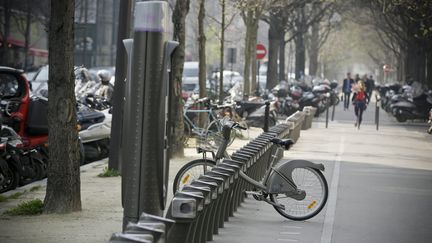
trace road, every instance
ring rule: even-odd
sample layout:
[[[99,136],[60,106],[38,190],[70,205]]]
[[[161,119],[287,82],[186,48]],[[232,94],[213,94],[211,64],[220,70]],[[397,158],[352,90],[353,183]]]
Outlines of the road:
[[[325,174],[330,188],[329,200],[323,211],[313,219],[303,222],[296,222],[284,219],[269,205],[249,198],[214,239],[214,242],[332,242],[336,243],[385,242],[432,242],[432,214],[429,210],[432,199],[432,160],[430,154],[432,136],[425,133],[426,127],[424,123],[416,122],[400,124],[386,114],[380,113],[380,126],[378,132],[374,123],[375,105],[371,103],[364,116],[364,123],[359,131],[354,126],[354,118],[353,109],[344,112],[341,105],[336,108],[335,119],[325,128],[325,115],[318,119],[310,130],[302,131],[301,138],[291,150],[285,153],[285,159],[306,159],[324,164],[326,168]]]

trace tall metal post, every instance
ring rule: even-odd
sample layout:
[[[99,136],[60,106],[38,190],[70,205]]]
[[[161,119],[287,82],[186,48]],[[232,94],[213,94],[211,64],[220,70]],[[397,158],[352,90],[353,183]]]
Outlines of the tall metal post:
[[[123,227],[124,230],[128,222],[137,222],[141,213],[145,213],[162,216],[164,202],[162,195],[168,190],[164,187],[164,183],[160,183],[164,178],[164,161],[166,157],[166,107],[167,101],[166,92],[164,60],[168,25],[169,16],[167,3],[162,1],[146,1],[144,2],[137,2],[135,6],[132,62],[130,82],[126,91],[126,96],[130,105],[128,112],[131,116],[124,120],[124,127],[122,156],[124,161],[122,165],[123,203],[124,208]]]
[[[117,44],[116,64],[115,81],[116,79],[112,100],[113,109],[112,114],[112,123],[110,141],[110,149],[108,167],[114,169],[121,170],[122,157],[120,152],[121,146],[122,148],[121,132],[123,124],[123,115],[125,92],[125,82],[127,66],[126,51],[122,41],[130,36],[129,35],[132,4],[132,0],[120,0],[119,18]]]
[[[333,104],[332,111],[331,121],[334,121],[335,111],[335,109],[336,105],[334,105]]]

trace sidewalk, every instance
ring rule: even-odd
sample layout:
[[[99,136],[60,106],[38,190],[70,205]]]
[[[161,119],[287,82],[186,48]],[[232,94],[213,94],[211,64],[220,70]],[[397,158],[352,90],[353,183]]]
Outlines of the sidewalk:
[[[88,164],[81,167],[81,189],[82,211],[74,213],[61,215],[56,214],[32,216],[11,216],[3,215],[3,212],[10,208],[15,206],[22,202],[37,198],[44,200],[46,188],[46,179],[16,189],[2,194],[4,196],[9,196],[18,192],[24,192],[18,199],[10,199],[5,202],[0,202],[0,242],[4,243],[13,242],[77,242],[107,242],[113,232],[121,232],[122,228],[123,209],[121,205],[121,177],[100,178],[96,176],[102,172],[107,165],[107,159],[99,161]],[[169,184],[172,185],[172,182],[178,169],[190,160],[201,158],[196,152],[196,148],[185,148],[185,158],[171,160]],[[229,148],[229,153],[233,152],[248,142],[248,140],[244,140],[236,139]],[[258,136],[263,130],[256,128],[251,128],[249,134],[251,138]],[[171,185],[169,189],[168,203],[172,197]]]

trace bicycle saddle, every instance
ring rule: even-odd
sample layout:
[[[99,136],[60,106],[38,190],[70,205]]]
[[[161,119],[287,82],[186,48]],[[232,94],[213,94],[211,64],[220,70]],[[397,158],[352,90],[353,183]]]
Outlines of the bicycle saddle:
[[[291,146],[295,143],[292,139],[285,139],[273,138],[272,137],[271,142],[282,147],[286,150],[289,150]]]

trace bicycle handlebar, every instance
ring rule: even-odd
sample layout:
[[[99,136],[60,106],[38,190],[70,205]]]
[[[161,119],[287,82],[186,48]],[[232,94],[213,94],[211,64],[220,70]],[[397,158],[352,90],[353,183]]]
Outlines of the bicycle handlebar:
[[[242,126],[237,123],[235,123],[233,127],[233,128],[237,128],[242,130],[246,130],[248,129]]]

